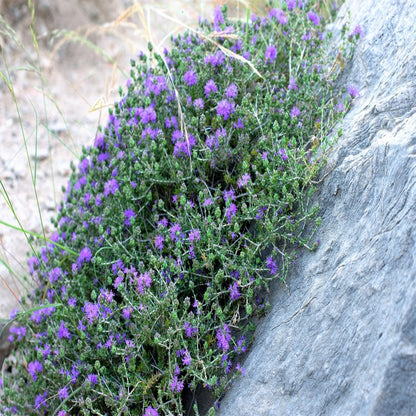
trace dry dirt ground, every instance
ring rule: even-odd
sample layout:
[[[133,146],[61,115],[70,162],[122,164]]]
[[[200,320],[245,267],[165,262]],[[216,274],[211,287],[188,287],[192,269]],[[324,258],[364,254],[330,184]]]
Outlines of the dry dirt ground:
[[[61,189],[69,179],[71,160],[76,161],[82,146],[93,144],[98,125],[106,122],[108,106],[118,99],[118,86],[125,84],[130,60],[141,50],[146,50],[149,37],[157,45],[168,44],[172,31],[182,31],[181,24],[196,24],[199,15],[209,17],[218,1],[207,1],[71,0],[31,0],[35,5],[34,28],[37,34],[38,52],[34,45],[30,30],[31,13],[27,0],[0,0],[0,13],[4,20],[0,25],[0,42],[1,48],[0,69],[6,79],[0,79],[0,177],[2,186],[0,200],[0,220],[17,226],[16,216],[25,230],[42,233],[42,221],[47,237],[54,230],[49,219],[54,216],[62,195]],[[16,273],[15,277],[5,265],[0,263],[0,319],[8,317],[12,309],[19,305],[17,300],[24,292],[18,281],[26,272],[26,253],[31,249],[23,233],[0,224],[0,257]],[[11,81],[18,106],[18,112],[8,86],[7,81]],[[16,34],[5,35],[5,21]],[[10,198],[13,208],[5,202],[5,191]],[[19,118],[19,113],[27,145],[26,149]],[[36,195],[33,185],[35,175]]]

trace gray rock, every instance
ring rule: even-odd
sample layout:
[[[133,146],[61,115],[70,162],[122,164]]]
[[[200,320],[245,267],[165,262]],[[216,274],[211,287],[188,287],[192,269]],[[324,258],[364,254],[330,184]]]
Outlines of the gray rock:
[[[9,330],[11,326],[11,323],[0,322],[0,369],[2,369],[4,360],[6,359],[11,352],[14,346],[14,344],[8,340],[10,334]]]
[[[408,416],[416,414],[416,276],[415,257],[416,229],[416,28],[416,10],[414,0],[347,0],[337,24],[350,12],[352,25],[360,24],[365,33],[343,78],[342,82],[358,86],[361,92],[343,126],[344,136],[334,148],[327,165],[334,168],[323,181],[316,197],[320,204],[323,222],[316,237],[321,243],[317,252],[303,252],[287,281],[289,291],[278,285],[273,288],[271,312],[258,328],[254,345],[245,362],[246,376],[238,379],[222,401],[218,416],[303,416],[307,415],[344,416],[382,416],[393,415]]]

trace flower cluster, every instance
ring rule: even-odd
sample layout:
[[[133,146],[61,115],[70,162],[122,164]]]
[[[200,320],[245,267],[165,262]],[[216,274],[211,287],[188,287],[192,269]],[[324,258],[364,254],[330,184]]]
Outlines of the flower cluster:
[[[189,31],[172,39],[172,50],[159,55],[149,46],[150,57],[142,53],[133,61],[129,79],[118,103],[110,110],[108,123],[100,130],[92,146],[83,150],[78,167],[74,168],[54,225],[57,230],[48,244],[28,260],[30,272],[39,285],[15,316],[10,336],[27,363],[3,380],[2,414],[41,415],[113,415],[158,416],[184,413],[186,390],[210,389],[215,399],[220,399],[236,375],[245,373],[237,359],[249,345],[253,330],[251,316],[266,309],[262,294],[271,279],[284,279],[299,247],[308,245],[312,235],[304,235],[304,223],[313,219],[318,211],[307,203],[312,191],[311,180],[322,164],[315,151],[360,92],[352,86],[337,95],[333,90],[332,62],[322,32],[325,19],[311,2],[288,0],[279,8],[269,9],[267,17],[252,16],[244,22],[228,20],[224,9],[215,8],[213,23],[201,20],[199,31]]]

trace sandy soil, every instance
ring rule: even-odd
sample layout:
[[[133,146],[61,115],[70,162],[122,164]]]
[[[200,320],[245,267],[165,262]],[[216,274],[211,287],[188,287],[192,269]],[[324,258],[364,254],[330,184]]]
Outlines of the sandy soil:
[[[15,40],[0,33],[0,42],[3,54],[0,58],[0,69],[7,79],[11,78],[18,105],[27,146],[24,142],[17,109],[6,83],[0,79],[0,179],[13,205],[13,210],[0,195],[0,220],[17,226],[16,216],[24,228],[32,232],[42,233],[42,222],[47,236],[54,230],[49,219],[54,216],[62,194],[61,188],[66,185],[69,177],[71,160],[76,160],[82,146],[92,144],[99,124],[105,123],[107,116],[107,106],[117,100],[119,85],[124,86],[129,69],[129,60],[141,50],[146,50],[149,36],[155,45],[166,44],[172,31],[181,30],[179,22],[193,25],[200,15],[209,17],[217,1],[189,1],[77,0],[37,0],[34,27],[38,37],[38,54],[34,46],[29,28],[32,20],[26,0],[0,0],[0,14],[15,32]],[[17,299],[25,293],[17,280],[26,274],[26,253],[31,249],[23,233],[0,224],[0,256],[17,275],[12,274],[4,264],[0,264],[0,318],[7,318],[11,310],[18,305]],[[99,53],[85,42],[64,37],[64,31],[73,31],[73,36],[83,37],[104,51]],[[121,19],[122,12],[135,11],[129,18]],[[39,75],[33,68],[41,68],[44,82]],[[36,178],[37,205],[33,182],[34,174]],[[136,3],[136,9],[128,9]],[[0,31],[5,26],[0,23]],[[25,47],[19,46],[20,41]]]

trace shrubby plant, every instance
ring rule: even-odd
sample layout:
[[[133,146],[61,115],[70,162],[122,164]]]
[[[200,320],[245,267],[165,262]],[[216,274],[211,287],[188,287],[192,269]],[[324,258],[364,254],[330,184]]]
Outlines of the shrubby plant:
[[[22,309],[14,314],[10,337],[16,344],[16,370],[3,379],[2,413],[26,415],[184,415],[184,395],[201,387],[209,390],[218,402],[235,377],[244,372],[239,360],[249,346],[254,328],[252,317],[268,308],[263,295],[271,279],[284,279],[301,246],[311,247],[311,234],[305,232],[305,223],[319,222],[317,207],[309,205],[308,198],[314,191],[312,181],[323,162],[317,151],[328,142],[328,135],[337,136],[332,129],[348,109],[357,91],[351,87],[335,96],[333,82],[341,68],[326,50],[329,37],[323,35],[325,20],[311,2],[287,0],[282,9],[272,8],[267,17],[248,16],[246,21],[228,21],[225,8],[215,10],[213,23],[201,20],[198,30],[190,30],[172,39],[172,50],[159,55],[149,44],[149,52],[131,61],[132,69],[125,90],[120,89],[121,100],[109,111],[109,121],[75,165],[54,225],[57,231],[40,251],[28,260],[31,277],[38,287],[22,301]],[[348,38],[346,30],[341,50],[360,33],[354,33]]]

